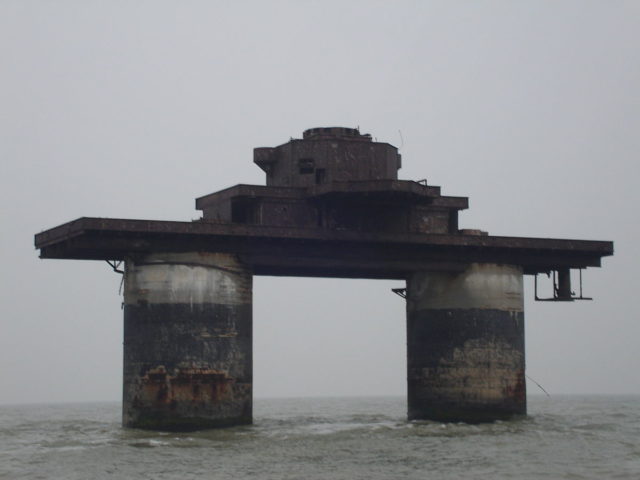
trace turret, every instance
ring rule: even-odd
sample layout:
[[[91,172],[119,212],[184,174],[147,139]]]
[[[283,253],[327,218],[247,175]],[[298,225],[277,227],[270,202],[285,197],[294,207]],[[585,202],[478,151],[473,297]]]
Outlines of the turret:
[[[292,187],[307,187],[334,182],[378,180],[397,180],[397,170],[401,167],[401,158],[397,148],[387,143],[373,142],[370,134],[360,134],[358,129],[339,127],[324,127],[305,130],[302,139],[293,139],[282,145],[275,147],[262,147],[254,149],[254,161],[267,175],[267,186]]]

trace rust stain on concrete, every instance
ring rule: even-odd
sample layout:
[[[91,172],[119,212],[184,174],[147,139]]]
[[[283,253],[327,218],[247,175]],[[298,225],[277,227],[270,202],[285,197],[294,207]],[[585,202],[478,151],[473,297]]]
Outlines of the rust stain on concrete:
[[[172,372],[168,372],[163,365],[148,370],[140,379],[140,387],[138,393],[135,397],[134,402],[138,406],[150,406],[175,409],[178,404],[207,404],[228,399],[232,396],[232,384],[236,381],[224,372],[206,368],[182,368],[176,369]]]

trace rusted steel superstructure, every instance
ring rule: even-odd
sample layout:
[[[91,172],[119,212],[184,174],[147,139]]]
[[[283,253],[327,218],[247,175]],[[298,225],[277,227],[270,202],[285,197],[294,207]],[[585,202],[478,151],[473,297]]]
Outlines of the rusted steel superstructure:
[[[479,230],[461,230],[458,226],[458,211],[468,208],[468,198],[441,195],[440,188],[421,181],[398,180],[401,157],[394,146],[378,142],[350,127],[314,128],[280,146],[254,149],[254,161],[267,175],[267,186],[239,185],[196,199],[196,206],[204,215],[194,222],[82,218],[38,234],[34,240],[42,258],[55,258],[124,261],[124,374],[123,425],[131,427],[183,430],[250,423],[252,419],[252,275],[271,275],[399,279],[408,283],[401,293],[407,301],[408,418],[462,421],[488,421],[526,413],[523,276],[554,272],[560,280],[554,292],[554,300],[573,300],[570,270],[600,266],[602,257],[613,254],[613,242],[491,236]]]

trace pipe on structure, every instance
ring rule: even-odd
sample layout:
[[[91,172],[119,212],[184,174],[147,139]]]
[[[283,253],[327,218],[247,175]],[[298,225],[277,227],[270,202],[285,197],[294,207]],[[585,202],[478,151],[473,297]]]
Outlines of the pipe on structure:
[[[563,300],[573,300],[571,285],[570,268],[562,268],[558,270],[558,285],[556,295],[558,299]]]
[[[232,254],[195,253],[156,253],[126,260],[124,296],[124,360],[123,425],[127,427],[182,431],[252,423],[252,272]]]
[[[523,277],[522,268],[517,266],[475,263],[462,273],[426,272],[412,274],[407,281],[408,419],[427,419],[439,421],[461,421],[473,423],[507,418],[526,413]]]

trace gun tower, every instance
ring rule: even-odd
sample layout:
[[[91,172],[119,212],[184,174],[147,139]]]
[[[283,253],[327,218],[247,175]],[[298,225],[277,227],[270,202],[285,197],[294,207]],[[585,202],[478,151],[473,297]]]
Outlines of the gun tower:
[[[479,230],[460,230],[457,213],[469,206],[467,197],[442,196],[440,188],[423,181],[398,180],[401,157],[394,145],[379,142],[353,128],[331,127],[306,129],[302,137],[275,147],[255,148],[254,161],[266,174],[266,186],[241,184],[195,199],[203,218],[193,222],[81,218],[35,235],[35,244],[42,258],[106,260],[115,268],[124,261],[124,373],[123,426],[163,430],[190,430],[250,423],[252,419],[252,275],[272,275],[406,280],[406,289],[396,289],[407,303],[408,419],[479,422],[526,414],[523,275],[554,274],[554,294],[550,300],[567,301],[585,298],[572,293],[570,270],[600,267],[602,257],[613,254],[613,242],[491,236]]]

